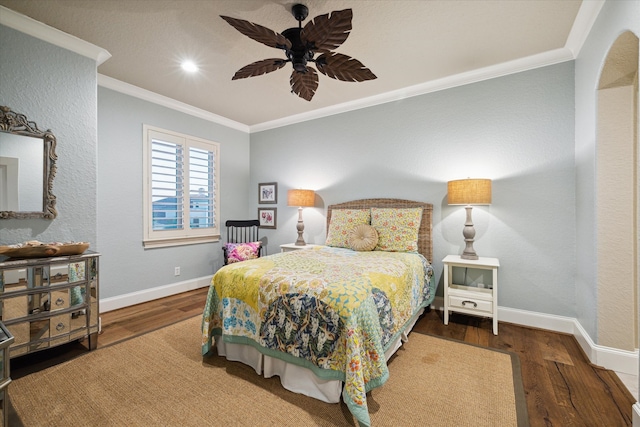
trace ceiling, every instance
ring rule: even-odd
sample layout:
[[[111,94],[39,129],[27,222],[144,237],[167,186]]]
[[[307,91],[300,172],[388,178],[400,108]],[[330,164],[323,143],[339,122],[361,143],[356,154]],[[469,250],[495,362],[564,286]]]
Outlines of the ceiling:
[[[307,114],[329,114],[337,108],[356,108],[416,94],[417,88],[441,88],[466,82],[459,76],[483,76],[481,70],[495,70],[484,77],[505,74],[505,64],[516,64],[510,72],[573,58],[566,48],[583,1],[577,0],[468,0],[419,0],[401,1],[308,0],[302,1],[309,9],[309,19],[336,10],[353,9],[352,31],[347,39],[336,51],[356,58],[376,74],[377,79],[363,82],[344,82],[319,74],[318,90],[310,103],[290,93],[289,81],[291,66],[261,76],[232,81],[231,77],[241,67],[262,59],[284,57],[283,51],[265,46],[243,35],[218,16],[225,15],[256,23],[278,32],[298,25],[290,11],[295,2],[279,0],[0,0],[1,5],[107,50],[112,56],[98,67],[99,74],[155,93],[253,128]],[[179,67],[182,59],[191,59],[199,65],[199,72],[187,74]]]

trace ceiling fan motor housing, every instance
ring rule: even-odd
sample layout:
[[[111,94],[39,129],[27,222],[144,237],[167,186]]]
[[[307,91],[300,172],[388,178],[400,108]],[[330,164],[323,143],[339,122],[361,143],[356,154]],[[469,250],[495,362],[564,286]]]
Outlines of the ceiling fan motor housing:
[[[300,34],[302,30],[301,28],[290,28],[280,33],[290,41],[292,46],[291,49],[285,50],[286,55],[289,60],[291,60],[294,69],[299,72],[306,72],[307,68],[306,66],[307,62],[313,59],[314,52],[308,49],[306,45],[304,45],[301,39]]]

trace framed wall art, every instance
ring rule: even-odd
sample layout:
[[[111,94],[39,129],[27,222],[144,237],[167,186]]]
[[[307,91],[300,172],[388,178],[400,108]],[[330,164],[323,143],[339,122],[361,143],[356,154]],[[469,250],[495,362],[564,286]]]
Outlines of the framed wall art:
[[[260,222],[260,228],[276,229],[277,208],[258,208],[258,218]]]
[[[277,204],[277,185],[276,181],[271,183],[259,183],[259,192],[258,190],[259,198],[259,204]]]

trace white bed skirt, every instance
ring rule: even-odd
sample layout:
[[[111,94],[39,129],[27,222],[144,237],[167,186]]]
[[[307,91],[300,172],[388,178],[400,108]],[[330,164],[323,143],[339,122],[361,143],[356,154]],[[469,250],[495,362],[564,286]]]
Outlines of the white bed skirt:
[[[297,393],[306,395],[328,403],[338,403],[341,397],[343,381],[337,380],[324,380],[319,378],[309,369],[265,355],[250,345],[226,343],[221,339],[216,339],[218,356],[223,356],[232,361],[238,361],[252,367],[258,374],[268,378],[278,375],[281,383],[285,389]],[[405,330],[389,347],[385,354],[386,361],[408,340],[409,333],[424,310],[423,308]]]

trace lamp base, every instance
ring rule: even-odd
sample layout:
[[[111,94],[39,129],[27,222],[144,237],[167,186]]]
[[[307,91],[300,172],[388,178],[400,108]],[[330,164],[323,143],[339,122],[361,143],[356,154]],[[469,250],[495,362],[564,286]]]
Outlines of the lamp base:
[[[472,206],[468,205],[465,207],[466,211],[466,219],[465,226],[463,230],[463,234],[465,242],[465,248],[461,257],[463,259],[472,260],[476,260],[479,258],[474,250],[473,245],[475,235],[475,231],[472,220]]]
[[[302,207],[299,207],[298,210],[299,215],[298,218],[297,226],[296,226],[298,234],[298,237],[295,243],[296,246],[305,246],[306,244],[303,237],[304,225],[302,218]]]
[[[462,259],[473,260],[478,260],[479,258],[475,252],[473,253],[467,253],[465,250],[461,256]]]

